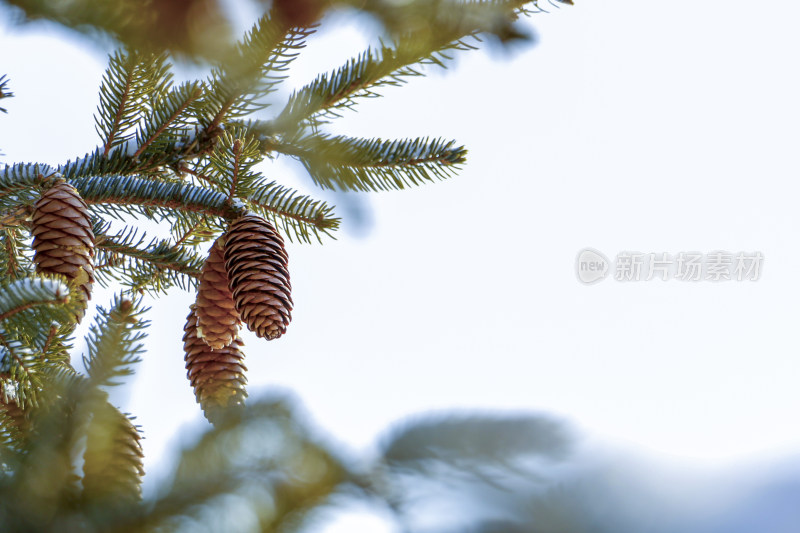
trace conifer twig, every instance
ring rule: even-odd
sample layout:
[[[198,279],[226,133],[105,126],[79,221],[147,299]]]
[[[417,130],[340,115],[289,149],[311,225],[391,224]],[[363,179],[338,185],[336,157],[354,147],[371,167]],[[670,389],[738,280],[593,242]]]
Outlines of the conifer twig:
[[[202,89],[197,85],[184,100],[175,108],[170,116],[165,120],[158,127],[139,147],[133,155],[133,158],[137,158],[157,139],[166,131],[168,127],[181,117],[188,107],[202,95]]]
[[[27,225],[33,212],[32,206],[28,205],[22,205],[11,211],[0,216],[0,229],[13,228],[19,227],[21,225]]]

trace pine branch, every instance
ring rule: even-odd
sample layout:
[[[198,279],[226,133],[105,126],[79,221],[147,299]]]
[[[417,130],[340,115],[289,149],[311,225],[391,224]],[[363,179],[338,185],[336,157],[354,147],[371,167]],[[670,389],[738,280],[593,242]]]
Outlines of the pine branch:
[[[143,340],[146,336],[144,329],[149,325],[149,321],[142,320],[141,315],[149,309],[142,309],[140,300],[133,301],[116,295],[109,311],[99,306],[97,316],[87,336],[88,354],[83,356],[83,362],[89,377],[89,386],[95,387],[120,385],[117,379],[133,374],[132,366],[140,361],[140,354],[144,353]]]
[[[206,164],[192,172],[194,176],[200,178],[209,186],[231,198],[244,198],[255,180],[261,177],[259,173],[252,172],[252,168],[263,159],[258,142],[244,130],[240,128],[233,128],[221,135],[215,148],[208,156]]]
[[[0,284],[0,323],[19,313],[35,307],[44,306],[53,306],[66,304],[69,298],[69,290],[66,284],[58,280],[42,278],[27,278]]]
[[[6,165],[0,173],[0,199],[4,200],[22,191],[36,188],[45,184],[57,175],[56,170],[49,166],[36,163],[18,163],[10,165]]]
[[[401,3],[374,2],[359,5],[379,15],[393,36],[389,44],[382,43],[379,48],[370,48],[332,72],[320,75],[313,81],[291,95],[286,106],[274,121],[262,124],[258,131],[268,136],[278,132],[291,132],[304,122],[314,126],[340,116],[341,111],[355,107],[359,98],[380,97],[379,88],[402,85],[410,78],[424,75],[421,69],[427,66],[446,67],[453,58],[451,53],[476,49],[474,42],[481,42],[481,35],[494,35],[503,42],[528,38],[512,25],[519,15],[526,12],[525,5],[538,3],[528,0],[501,0],[476,2],[415,0]]]
[[[286,77],[282,74],[297,55],[297,51],[304,47],[306,38],[313,30],[298,28],[286,29],[280,21],[266,13],[253,28],[236,47],[234,57],[223,65],[214,70],[208,84],[206,112],[201,122],[207,132],[213,132],[228,119],[241,117],[268,106],[262,100]]]
[[[182,246],[195,247],[208,242],[215,238],[223,228],[215,228],[213,220],[208,217],[193,213],[191,217],[187,216],[181,217],[175,220],[172,224],[170,231],[174,241],[174,246]]]
[[[0,168],[0,229],[17,227],[26,224],[30,219],[33,204],[40,194],[40,190],[55,182],[59,178],[57,173],[51,166],[29,163],[17,163]]]
[[[371,98],[380,96],[375,90],[384,86],[397,86],[405,83],[406,78],[423,75],[412,67],[402,68],[409,63],[415,63],[422,58],[416,57],[404,60],[396,57],[395,49],[383,46],[380,50],[367,50],[338,69],[328,74],[322,74],[309,84],[292,94],[287,104],[274,122],[260,123],[257,130],[268,136],[275,132],[290,132],[305,120],[313,124],[319,124],[327,118],[337,118],[340,110],[354,107],[358,98]]]
[[[96,236],[97,268],[101,273],[100,280],[105,281],[106,270],[115,279],[122,277],[127,286],[134,290],[146,290],[165,291],[171,286],[176,285],[185,290],[196,285],[203,265],[203,259],[180,246],[156,239],[147,242],[146,234],[139,235],[136,228],[123,230],[112,237],[107,235],[107,226],[95,223],[94,232]]]
[[[463,146],[456,146],[454,141],[423,138],[398,140],[364,139],[339,136],[334,137],[323,134],[311,134],[294,139],[289,143],[272,145],[275,150],[295,157],[301,161],[314,181],[323,188],[344,190],[371,191],[401,189],[436,179],[445,179],[455,174],[466,159],[466,151]]]
[[[58,279],[38,278],[27,277],[13,281],[4,282],[0,287],[0,325],[6,332],[14,332],[15,339],[30,348],[41,352],[45,360],[55,362],[64,360],[66,356],[66,340],[74,328],[76,310],[83,305],[78,299],[70,298],[71,289],[69,285]]]
[[[164,167],[179,167],[189,160],[201,157],[212,150],[216,141],[216,135],[208,135],[201,131],[193,136],[188,130],[176,129],[170,131],[174,134],[183,131],[187,135],[180,137],[169,135],[162,136],[162,142],[158,143],[158,150],[146,150],[135,156],[140,147],[134,140],[128,140],[111,151],[108,156],[104,155],[102,147],[98,147],[94,152],[58,166],[58,171],[65,179],[88,177],[154,174],[164,174]],[[160,137],[163,132],[156,133]]]
[[[20,267],[19,255],[17,243],[22,240],[22,236],[18,234],[14,226],[6,228],[0,228],[0,270],[7,279],[14,280],[25,275],[26,271]]]
[[[284,109],[274,121],[259,124],[256,129],[267,136],[277,132],[292,132],[300,124],[305,121],[312,125],[318,125],[330,119],[339,117],[342,110],[351,109],[357,104],[358,99],[379,97],[378,88],[402,85],[410,78],[424,75],[420,68],[430,64],[446,68],[446,63],[451,60],[448,52],[472,50],[477,48],[467,40],[474,32],[452,35],[450,39],[436,44],[433,49],[424,47],[412,39],[401,40],[394,46],[383,45],[379,48],[366,50],[331,73],[322,74],[310,83],[292,94]]]
[[[135,52],[120,51],[111,56],[100,90],[100,104],[95,115],[96,129],[103,142],[103,155],[108,156],[112,148],[121,145],[132,137],[130,130],[136,126],[142,117],[144,109],[143,105],[152,95],[161,93],[169,86],[171,77],[165,62],[166,56]]]
[[[241,204],[230,200],[220,193],[186,184],[167,182],[161,180],[120,176],[97,177],[80,178],[71,181],[86,202],[98,206],[99,210],[113,216],[120,213],[111,206],[129,206],[139,208],[148,206],[180,211],[197,212],[229,219],[239,218],[246,211]],[[138,212],[135,208],[131,212]]]
[[[36,373],[36,367],[39,359],[31,349],[15,338],[12,333],[0,327],[0,395],[4,403],[15,402],[19,405],[29,407],[36,405],[36,398],[39,388],[40,380]]]
[[[275,225],[283,230],[282,234],[302,242],[309,242],[312,235],[321,243],[321,233],[334,238],[332,232],[338,230],[341,218],[333,216],[333,207],[324,202],[300,194],[291,188],[285,187],[274,181],[261,180],[253,185],[254,192],[247,198],[247,203],[254,211],[271,220]]]
[[[58,172],[66,179],[71,179],[89,176],[100,176],[136,174],[149,172],[158,166],[159,162],[138,161],[126,153],[133,148],[135,152],[135,145],[128,140],[106,155],[102,147],[98,147],[95,151],[84,156],[58,166]],[[158,159],[167,159],[170,155],[164,154]]]
[[[21,228],[17,226],[12,226],[4,228],[0,224],[0,276],[10,280],[15,280],[27,276],[29,272],[34,271],[34,267],[30,258],[23,253],[21,247],[26,237]]]
[[[22,226],[29,224],[32,216],[33,208],[31,204],[24,204],[3,213],[0,217],[0,230],[7,231],[13,231]]]
[[[183,84],[174,89],[159,102],[154,104],[151,114],[145,121],[146,127],[137,133],[137,142],[138,148],[133,155],[133,158],[137,158],[150,148],[158,152],[161,146],[151,146],[155,141],[166,137],[168,142],[178,142],[189,134],[189,122],[193,117],[185,115],[191,105],[201,97],[202,93],[201,85],[197,82]],[[166,144],[162,142],[158,144]]]
[[[264,179],[260,173],[253,172],[252,168],[262,159],[260,143],[246,133],[246,128],[235,127],[221,136],[217,146],[208,158],[208,163],[199,170],[184,169],[207,185],[227,195],[244,201],[254,211],[270,219],[278,226],[283,228],[285,234],[302,242],[309,242],[312,234],[320,241],[320,233],[330,234],[339,226],[339,219],[332,216],[332,208],[326,204],[302,195],[291,189]]]
[[[23,450],[19,443],[23,442],[23,427],[27,425],[24,411],[17,405],[16,401],[12,399],[7,403],[0,396],[0,461],[7,469],[19,461],[19,453]],[[4,386],[4,380],[0,377],[0,386]]]

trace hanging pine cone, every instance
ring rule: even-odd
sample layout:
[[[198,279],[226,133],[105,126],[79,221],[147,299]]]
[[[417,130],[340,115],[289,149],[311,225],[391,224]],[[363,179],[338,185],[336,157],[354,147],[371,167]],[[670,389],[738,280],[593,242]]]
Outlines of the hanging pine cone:
[[[79,296],[84,305],[77,318],[80,322],[90,298],[94,275],[92,263],[95,240],[88,213],[88,207],[75,188],[65,181],[47,190],[35,204],[32,223],[33,247],[35,251],[34,260],[40,273],[60,274],[75,282],[81,289]]]
[[[213,245],[205,262],[201,273],[196,303],[197,327],[197,335],[201,338],[213,349],[219,349],[229,345],[236,339],[241,321],[235,307],[232,294],[229,288],[227,274],[225,269],[223,245],[225,237],[220,237]]]
[[[194,390],[197,401],[201,406],[207,419],[213,423],[217,422],[221,414],[224,410],[243,406],[247,395],[245,390],[246,378],[244,373],[247,369],[243,363],[244,356],[240,349],[243,344],[240,338],[236,337],[228,346],[214,350],[197,336],[197,325],[196,306],[192,305],[187,321],[183,338],[187,376]]]
[[[227,232],[224,255],[226,268],[236,308],[248,328],[262,338],[273,339],[282,335],[291,319],[292,302],[290,277],[288,271],[288,258],[282,238],[271,224],[259,216],[246,215],[233,222]]]
[[[137,429],[129,418],[109,403],[103,402],[98,404],[92,415],[92,419],[88,427],[86,448],[84,453],[83,482],[84,495],[90,500],[105,499],[116,501],[125,500],[129,501],[141,499],[141,479],[144,474],[140,436]]]

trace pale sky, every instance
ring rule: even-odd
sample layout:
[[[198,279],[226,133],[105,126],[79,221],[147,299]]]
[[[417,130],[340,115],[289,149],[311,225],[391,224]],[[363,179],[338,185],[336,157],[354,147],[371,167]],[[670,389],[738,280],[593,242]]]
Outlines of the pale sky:
[[[797,145],[800,140],[800,76],[797,71],[799,4],[783,0],[761,5],[737,0],[661,3],[638,0],[585,0],[526,19],[538,36],[538,44],[507,55],[484,51],[461,53],[454,67],[388,90],[336,123],[335,132],[386,137],[444,136],[468,146],[469,162],[457,178],[409,190],[368,195],[374,227],[361,238],[344,232],[321,245],[288,244],[295,310],[286,336],[268,343],[248,334],[245,338],[251,397],[277,386],[299,396],[316,423],[345,445],[366,449],[393,420],[432,409],[467,408],[530,410],[563,416],[590,438],[611,446],[687,465],[732,468],[791,454],[800,447],[797,325],[800,321],[800,266]],[[48,28],[9,29],[4,20],[0,24],[0,73],[8,73],[16,98],[2,102],[10,113],[0,116],[0,162],[37,161],[54,164],[90,151],[98,144],[92,116],[106,59],[104,52],[82,40],[68,41]],[[148,352],[123,402],[143,427],[148,471],[202,418],[185,375],[181,336],[192,295],[178,291],[153,303]],[[575,276],[574,257],[586,246],[612,257],[619,252],[761,251],[765,258],[759,282],[604,282],[584,287]],[[292,73],[294,86],[310,80],[318,70],[336,68],[368,43],[360,25],[324,30]],[[261,167],[265,175],[305,188],[299,165],[281,160]],[[92,301],[107,305],[108,295],[96,290]]]

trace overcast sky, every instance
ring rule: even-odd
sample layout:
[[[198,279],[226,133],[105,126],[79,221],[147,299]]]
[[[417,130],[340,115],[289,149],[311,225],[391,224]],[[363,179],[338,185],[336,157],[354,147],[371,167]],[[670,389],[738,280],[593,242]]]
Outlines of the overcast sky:
[[[287,335],[273,342],[245,337],[251,396],[275,387],[294,391],[317,423],[346,445],[367,448],[390,422],[420,411],[458,407],[544,411],[564,417],[593,439],[650,456],[687,464],[727,468],[786,455],[800,448],[798,339],[800,275],[797,145],[800,140],[800,79],[797,70],[799,4],[781,0],[762,5],[736,0],[666,3],[631,0],[587,0],[526,19],[539,43],[510,54],[475,52],[459,55],[453,69],[383,91],[386,97],[369,101],[334,125],[337,132],[386,137],[444,136],[468,146],[469,162],[457,178],[411,190],[368,195],[371,229],[345,232],[321,245],[288,245],[295,309]],[[7,73],[16,97],[3,103],[10,113],[0,117],[0,162],[37,161],[55,164],[91,151],[98,143],[92,119],[106,54],[84,40],[67,40],[47,27],[11,28],[0,24],[0,73]],[[178,291],[154,303],[147,354],[124,402],[143,427],[149,471],[189,424],[199,427],[201,415],[185,376],[181,336],[192,295]],[[613,258],[618,252],[759,251],[765,256],[760,279],[754,282],[604,281],[587,287],[575,275],[575,255],[590,246]],[[366,26],[333,19],[297,63],[288,89],[344,62],[367,44]],[[281,160],[261,167],[265,175],[306,188],[298,165]],[[97,290],[92,300],[105,305],[109,296]]]

